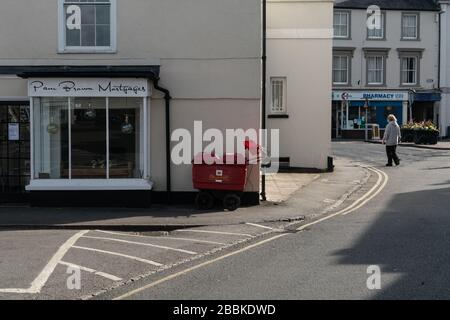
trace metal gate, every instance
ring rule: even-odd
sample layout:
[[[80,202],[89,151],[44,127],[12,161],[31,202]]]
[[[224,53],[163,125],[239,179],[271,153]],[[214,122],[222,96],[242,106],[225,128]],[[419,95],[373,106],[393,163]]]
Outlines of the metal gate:
[[[25,191],[25,186],[30,182],[30,113],[29,102],[0,102],[0,203],[23,203],[28,201],[27,195]]]

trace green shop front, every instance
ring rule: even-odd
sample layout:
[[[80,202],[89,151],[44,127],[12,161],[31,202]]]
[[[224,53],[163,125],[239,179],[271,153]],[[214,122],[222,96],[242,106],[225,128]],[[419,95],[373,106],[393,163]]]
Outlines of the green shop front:
[[[332,100],[332,137],[335,139],[365,139],[367,135],[370,140],[372,137],[372,129],[374,125],[379,127],[381,135],[382,135],[387,124],[387,119],[388,115],[392,114],[396,116],[400,125],[406,123],[408,118],[409,99],[410,95],[408,91],[333,91]]]

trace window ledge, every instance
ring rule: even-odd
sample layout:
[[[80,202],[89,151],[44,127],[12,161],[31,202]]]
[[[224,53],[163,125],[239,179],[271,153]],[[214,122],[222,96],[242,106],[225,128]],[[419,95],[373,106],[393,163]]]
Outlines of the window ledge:
[[[117,50],[112,48],[108,48],[104,49],[100,48],[96,49],[97,48],[75,48],[73,49],[66,49],[58,50],[58,54],[113,54],[117,53]]]
[[[289,115],[287,114],[272,114],[268,115],[268,118],[271,119],[288,119],[289,117]]]
[[[74,179],[70,180],[66,179],[50,179],[48,180],[32,180],[26,188],[27,191],[82,191],[111,190],[109,191],[118,190],[153,190],[153,182],[148,180],[140,179],[91,179],[87,180],[81,179]]]

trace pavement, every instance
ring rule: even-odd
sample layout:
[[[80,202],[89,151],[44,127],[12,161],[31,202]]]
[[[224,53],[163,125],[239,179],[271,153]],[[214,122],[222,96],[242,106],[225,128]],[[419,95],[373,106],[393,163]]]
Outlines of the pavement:
[[[450,140],[441,140],[435,145],[420,145],[413,143],[407,143],[403,142],[398,146],[405,147],[434,150],[450,150]],[[382,140],[370,140],[366,142],[377,144],[382,144]]]
[[[369,176],[367,170],[354,163],[344,159],[336,159],[335,163],[336,167],[335,172],[319,174],[288,174],[282,173],[268,177],[267,191],[269,201],[263,202],[260,206],[241,208],[234,212],[228,212],[219,208],[209,211],[198,211],[192,206],[167,206],[155,205],[148,209],[96,208],[40,208],[18,207],[0,207],[0,228],[38,228],[104,229],[137,230],[143,229],[154,230],[172,229],[182,227],[207,226],[236,224],[302,220],[308,216],[313,216],[329,209],[343,201],[343,197],[347,197],[365,184]]]

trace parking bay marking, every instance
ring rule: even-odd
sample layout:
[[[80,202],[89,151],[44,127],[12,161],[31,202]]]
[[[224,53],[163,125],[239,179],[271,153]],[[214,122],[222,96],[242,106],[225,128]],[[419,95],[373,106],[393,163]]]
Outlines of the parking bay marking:
[[[32,294],[38,294],[42,289],[53,272],[58,264],[73,245],[84,235],[90,231],[87,230],[83,230],[74,235],[67,240],[58,250],[50,260],[35,280],[31,284],[30,288],[26,289],[13,288],[7,289],[0,289],[0,293],[9,293]]]
[[[113,299],[114,300],[123,300],[139,293],[155,286],[166,282],[205,266],[209,265],[227,258],[244,252],[275,240],[287,235],[289,234],[280,234],[275,236],[268,239],[263,240],[241,249],[202,263],[168,276],[137,289],[131,291]]]
[[[161,236],[152,236],[142,235],[130,234],[115,232],[100,230],[95,230],[98,232],[114,235],[118,235],[122,236],[131,237],[145,238],[163,240],[167,239],[170,240],[175,240],[191,242],[198,243],[202,243],[216,245],[226,245],[226,243],[224,243],[213,241],[201,240],[197,239],[181,238],[177,237]]]
[[[76,246],[72,246],[72,248],[89,251],[107,254],[111,255],[118,256],[141,262],[159,267],[163,266],[163,264],[153,261],[150,260],[137,257],[110,251],[103,250],[90,248],[86,247]]]
[[[62,261],[60,261],[59,264],[69,267],[74,268],[87,272],[92,273],[96,275],[101,276],[110,280],[115,281],[120,281],[123,279],[113,275],[103,272],[89,268],[85,267],[75,264]]]
[[[200,230],[182,229],[178,229],[177,232],[185,232],[204,233],[217,234],[224,235],[243,236],[252,238],[253,236],[249,234],[236,233],[226,232],[215,231],[205,230]]]
[[[102,237],[87,236],[83,236],[83,238],[84,238],[109,241],[116,242],[126,243],[136,245],[147,246],[166,250],[170,251],[174,251],[188,254],[192,255],[196,255],[197,253],[192,251],[181,249],[164,246],[146,243],[140,242],[131,241],[119,239]]]

